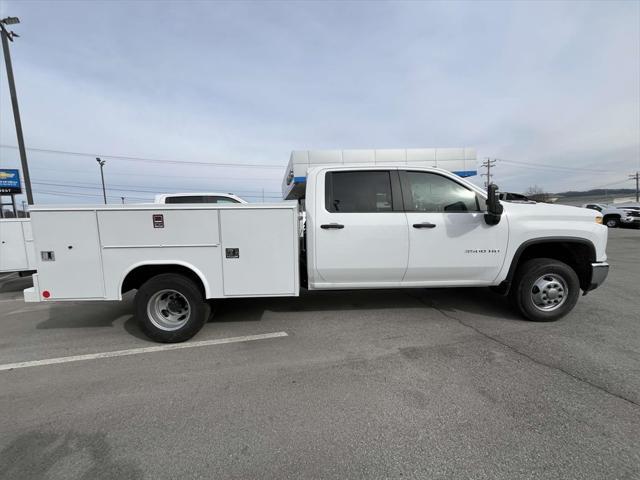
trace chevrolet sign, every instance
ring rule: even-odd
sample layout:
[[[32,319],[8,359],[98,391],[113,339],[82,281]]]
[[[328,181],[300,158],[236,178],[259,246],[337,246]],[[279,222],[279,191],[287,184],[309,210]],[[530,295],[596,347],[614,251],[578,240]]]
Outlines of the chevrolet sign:
[[[20,178],[20,174],[19,170],[15,169],[0,169],[0,194],[19,194],[22,192]]]

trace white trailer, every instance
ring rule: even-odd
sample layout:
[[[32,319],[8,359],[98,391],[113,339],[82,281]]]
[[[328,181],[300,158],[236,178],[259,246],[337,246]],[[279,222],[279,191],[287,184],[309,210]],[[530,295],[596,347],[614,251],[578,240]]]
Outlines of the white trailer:
[[[25,274],[36,270],[35,252],[33,245],[33,239],[30,221],[28,218],[19,218],[17,219],[0,219],[0,273],[18,272]]]
[[[485,191],[450,171],[407,162],[408,149],[397,162],[336,162],[292,167],[286,168],[283,196],[299,200],[272,204],[131,205],[72,207],[35,207],[31,209],[38,273],[33,276],[34,286],[25,291],[25,301],[118,300],[128,290],[136,290],[136,315],[145,333],[157,341],[174,342],[189,339],[205,324],[208,301],[224,297],[298,296],[300,287],[311,290],[446,287],[491,287],[509,296],[520,313],[532,321],[551,321],[566,315],[575,306],[581,291],[585,293],[599,286],[607,277],[606,251],[607,231],[598,212],[569,206],[499,202],[495,185]],[[340,154],[316,152],[307,157],[352,157],[360,154],[342,150]],[[290,187],[296,176],[304,176],[304,186]],[[304,209],[304,223],[298,209]]]

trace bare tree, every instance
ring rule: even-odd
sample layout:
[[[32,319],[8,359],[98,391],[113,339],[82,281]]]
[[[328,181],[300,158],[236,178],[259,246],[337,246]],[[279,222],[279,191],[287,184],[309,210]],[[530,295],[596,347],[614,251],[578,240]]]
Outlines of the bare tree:
[[[530,186],[526,191],[525,194],[529,199],[538,202],[543,202],[547,203],[550,202],[551,198],[549,193],[545,192],[543,188],[538,186],[539,185]]]

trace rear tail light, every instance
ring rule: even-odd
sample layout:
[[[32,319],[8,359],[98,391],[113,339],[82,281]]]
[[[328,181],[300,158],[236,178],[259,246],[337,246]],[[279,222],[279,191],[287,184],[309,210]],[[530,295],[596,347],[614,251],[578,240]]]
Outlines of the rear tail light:
[[[50,298],[51,295],[49,291],[48,290],[44,290],[42,293],[42,296],[46,299]]]

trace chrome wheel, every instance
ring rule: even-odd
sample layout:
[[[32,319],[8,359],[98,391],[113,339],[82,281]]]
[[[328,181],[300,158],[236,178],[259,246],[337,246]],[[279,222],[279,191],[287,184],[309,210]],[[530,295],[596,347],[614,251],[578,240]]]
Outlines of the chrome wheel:
[[[147,304],[147,314],[149,319],[157,328],[167,331],[174,331],[180,329],[188,322],[191,312],[190,305],[186,297],[176,290],[166,289],[157,292],[152,295]]]
[[[546,312],[555,310],[562,306],[566,300],[569,292],[566,282],[560,275],[554,274],[547,274],[540,277],[535,281],[531,290],[531,298],[535,307],[538,309]]]

